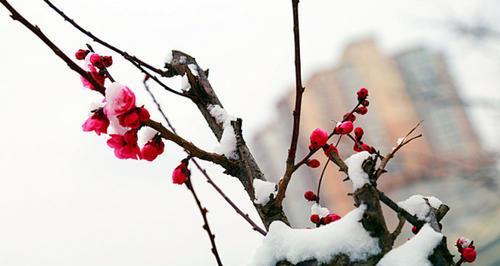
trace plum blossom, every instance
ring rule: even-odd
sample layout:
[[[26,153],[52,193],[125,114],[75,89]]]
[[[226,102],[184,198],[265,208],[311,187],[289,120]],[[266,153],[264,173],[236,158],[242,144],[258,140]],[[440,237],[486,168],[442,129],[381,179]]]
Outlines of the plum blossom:
[[[97,135],[101,135],[101,133],[107,134],[106,133],[110,122],[104,113],[102,109],[102,108],[95,110],[92,115],[88,118],[82,126],[83,131],[87,132],[94,131],[95,131]]]
[[[135,99],[136,101],[135,95],[129,88],[118,83],[114,82],[114,83],[110,84],[106,90],[105,93],[106,102],[105,111],[107,115],[120,115],[126,113],[135,107]]]

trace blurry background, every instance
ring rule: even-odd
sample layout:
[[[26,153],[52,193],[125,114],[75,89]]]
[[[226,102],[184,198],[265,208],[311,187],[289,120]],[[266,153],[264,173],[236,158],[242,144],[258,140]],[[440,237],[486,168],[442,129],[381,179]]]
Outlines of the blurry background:
[[[496,223],[500,215],[498,164],[500,119],[500,39],[498,31],[500,4],[493,0],[461,1],[358,1],[302,0],[301,5],[303,72],[306,89],[300,148],[305,149],[309,132],[318,126],[328,129],[353,105],[355,92],[361,86],[370,89],[370,107],[367,115],[357,117],[364,129],[367,142],[385,153],[419,120],[424,119],[423,138],[406,147],[390,165],[391,173],[384,176],[382,188],[399,201],[413,194],[434,195],[452,207],[443,222],[450,246],[460,234],[474,239],[479,253],[476,265],[499,265],[500,231]],[[187,189],[171,184],[170,173],[183,155],[182,150],[167,142],[165,154],[153,163],[117,160],[105,143],[106,137],[83,133],[80,126],[86,119],[90,103],[100,98],[82,87],[79,78],[32,34],[11,19],[2,7],[0,11],[0,59],[1,130],[0,135],[0,265],[214,265],[200,216]],[[54,1],[61,9],[97,35],[160,67],[170,49],[180,49],[195,56],[202,67],[210,68],[210,79],[228,112],[243,119],[246,137],[269,179],[277,180],[283,171],[290,130],[292,89],[294,80],[290,1],[200,1],[87,1]],[[203,203],[209,210],[209,217],[223,261],[227,265],[240,265],[252,256],[261,239],[206,184],[200,174],[193,171],[193,178]],[[41,1],[16,0],[10,2],[70,55],[90,40],[76,32]],[[153,87],[173,123],[185,137],[210,151],[216,144],[215,139],[191,103]],[[308,226],[309,207],[302,199],[303,191],[315,187],[320,170],[303,169],[292,181],[292,188],[287,195],[286,209],[295,226]],[[160,118],[140,82],[143,77],[130,64],[113,54],[115,63],[111,69],[114,78],[131,87],[156,118]],[[322,201],[333,211],[344,214],[351,208],[351,200],[346,195],[348,184],[340,182],[335,167],[330,167]],[[205,164],[217,183],[253,217],[257,216],[240,184],[222,173],[220,168]],[[340,143],[341,156],[350,155],[352,143]],[[107,50],[94,43],[97,53],[108,54]],[[167,80],[173,87],[180,88],[179,80]]]

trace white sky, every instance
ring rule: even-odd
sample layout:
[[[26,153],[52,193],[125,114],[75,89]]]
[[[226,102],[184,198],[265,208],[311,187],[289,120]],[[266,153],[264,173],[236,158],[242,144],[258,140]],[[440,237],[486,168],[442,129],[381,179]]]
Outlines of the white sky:
[[[187,189],[171,184],[170,173],[182,156],[181,149],[167,143],[165,154],[153,163],[117,160],[105,143],[105,138],[82,132],[81,125],[86,118],[89,103],[97,98],[81,87],[79,77],[72,72],[37,39],[19,24],[12,21],[2,6],[0,12],[0,59],[0,96],[2,100],[0,117],[3,124],[0,139],[0,265],[10,266],[117,265],[215,265],[205,232],[201,228],[202,220]],[[134,1],[60,0],[55,3],[81,24],[108,41],[159,66],[169,49],[178,49],[195,55],[202,67],[210,67],[210,81],[229,112],[243,118],[247,138],[273,114],[274,102],[293,82],[293,64],[290,1],[280,0],[233,1],[229,0],[154,1],[150,0]],[[443,49],[451,56],[464,93],[473,96],[491,96],[498,92],[498,67],[482,56],[485,48],[459,41],[432,22],[454,14],[460,15],[470,11],[474,1],[403,1],[391,0],[369,1],[302,0],[301,12],[304,77],[333,63],[344,45],[351,39],[368,34],[377,38],[384,49],[391,52],[416,44],[424,44]],[[223,261],[227,265],[240,265],[251,257],[261,238],[254,232],[208,187],[199,174],[194,171],[194,179],[204,204],[209,210],[209,217]],[[89,41],[56,16],[42,1],[19,0],[10,2],[36,24],[64,50],[71,54]],[[215,140],[193,105],[155,87],[167,112],[181,133],[199,145],[211,150],[215,145]],[[134,89],[140,101],[148,106],[154,117],[159,118],[150,100],[140,86],[141,75],[125,61],[113,54],[115,63],[111,70],[116,79]],[[255,217],[255,212],[238,182],[222,174],[219,168],[209,167],[210,173],[239,205]],[[497,117],[482,116],[479,125],[490,125],[489,129],[498,128]],[[492,147],[498,147],[498,141],[492,133],[483,135]],[[98,45],[93,44],[97,52],[108,53]]]

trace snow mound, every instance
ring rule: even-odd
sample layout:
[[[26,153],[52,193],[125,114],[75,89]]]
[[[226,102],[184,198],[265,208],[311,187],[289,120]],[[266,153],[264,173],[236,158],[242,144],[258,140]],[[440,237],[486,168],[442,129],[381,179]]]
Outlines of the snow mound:
[[[254,189],[255,193],[255,198],[254,202],[257,204],[263,205],[267,204],[270,199],[270,195],[271,195],[275,196],[277,192],[275,183],[269,182],[262,180],[258,179],[254,179],[253,182]]]
[[[362,169],[362,165],[364,161],[371,156],[369,152],[363,151],[364,152],[355,153],[345,160],[345,162],[348,167],[348,174],[349,178],[352,182],[353,186],[353,192],[360,188],[367,183],[369,183],[369,178],[367,173]]]
[[[398,202],[399,207],[403,208],[409,213],[416,216],[420,220],[429,222],[429,217],[430,209],[429,204],[434,208],[438,209],[442,203],[440,200],[435,197],[431,196],[414,195],[403,201]],[[426,201],[427,198],[428,204]]]
[[[426,223],[415,236],[399,247],[392,250],[383,257],[376,266],[398,266],[402,265],[409,266],[430,266],[432,265],[428,258],[441,241],[444,235],[435,231]]]
[[[234,128],[232,127],[231,122],[236,120],[235,118],[227,113],[225,109],[218,105],[208,105],[207,108],[211,116],[215,118],[216,122],[223,126],[223,133],[219,143],[219,147],[216,147],[216,152],[224,154],[227,158],[236,160],[240,158],[236,149],[236,137],[234,132]]]
[[[261,245],[257,250],[252,262],[248,265],[253,266],[264,266],[275,265],[278,261],[286,260],[294,264],[311,259],[315,259],[322,263],[327,262],[337,255],[342,254],[348,255],[351,261],[357,261],[364,260],[373,255],[378,254],[381,250],[378,244],[378,239],[371,237],[369,233],[363,227],[360,221],[366,208],[364,204],[358,208],[353,210],[341,219],[336,222],[318,228],[310,229],[293,229],[280,221],[276,221],[271,224],[268,232]]]

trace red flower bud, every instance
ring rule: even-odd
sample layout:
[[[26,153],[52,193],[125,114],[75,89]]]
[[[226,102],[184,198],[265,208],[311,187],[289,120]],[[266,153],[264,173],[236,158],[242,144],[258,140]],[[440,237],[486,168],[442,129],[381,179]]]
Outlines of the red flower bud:
[[[81,60],[85,59],[85,58],[90,51],[88,50],[79,49],[75,54],[75,56],[77,60]]]
[[[310,221],[315,224],[316,224],[320,223],[320,219],[319,215],[315,214],[314,214],[310,216]]]
[[[359,143],[354,143],[353,149],[355,152],[359,152],[363,151],[362,147],[359,147]],[[363,144],[362,142],[361,145]]]
[[[320,162],[316,159],[311,159],[313,160],[308,160],[306,163],[306,165],[310,167],[311,168],[316,168],[320,166]]]
[[[477,254],[474,248],[467,247],[469,248],[464,248],[461,254],[461,256],[464,261],[469,263],[474,262],[477,256]]]
[[[331,223],[332,221],[330,217],[328,216],[324,216],[326,217],[321,218],[320,223],[325,225]]]
[[[361,139],[364,134],[364,130],[360,127],[356,127],[354,130],[354,132],[356,140],[359,140],[357,141],[361,140]]]
[[[94,66],[98,68],[103,68],[103,65],[101,60],[101,56],[95,53],[90,56],[90,63]]]
[[[361,104],[366,107],[370,106],[369,105],[369,101],[368,100],[364,100]]]
[[[327,217],[329,217],[332,222],[334,222],[341,219],[341,216],[338,215],[334,213],[329,214]]]
[[[417,234],[419,231],[419,229],[415,226],[413,226],[412,229],[413,234]]]
[[[336,147],[332,144],[329,145],[325,147],[326,146],[323,146],[323,150],[326,156],[329,157],[332,152],[336,153],[338,156],[338,151]]]
[[[104,66],[104,67],[108,68],[109,67],[113,64],[113,61],[112,56],[102,56],[101,59],[101,61]]]
[[[335,128],[335,133],[340,134],[348,134],[353,131],[354,126],[352,122],[350,121],[346,121],[342,123]]]
[[[368,112],[368,108],[367,108],[364,106],[359,106],[356,110],[357,113],[363,115],[367,113]]]
[[[312,191],[306,191],[304,194],[304,198],[309,201],[315,201],[317,198],[316,194]]]
[[[359,100],[361,101],[366,99],[368,95],[368,90],[365,88],[360,88],[357,92],[358,101]]]
[[[310,138],[310,149],[318,149],[326,144],[328,139],[328,134],[325,130],[318,128],[317,128],[311,133]]]
[[[356,116],[352,113],[346,113],[345,115],[344,113],[343,120],[344,121],[349,121],[354,122],[356,120]]]
[[[187,169],[187,163],[184,161],[182,161],[181,164],[176,167],[173,172],[172,176],[172,180],[174,184],[183,184],[187,180],[190,175],[190,171],[191,170]]]

